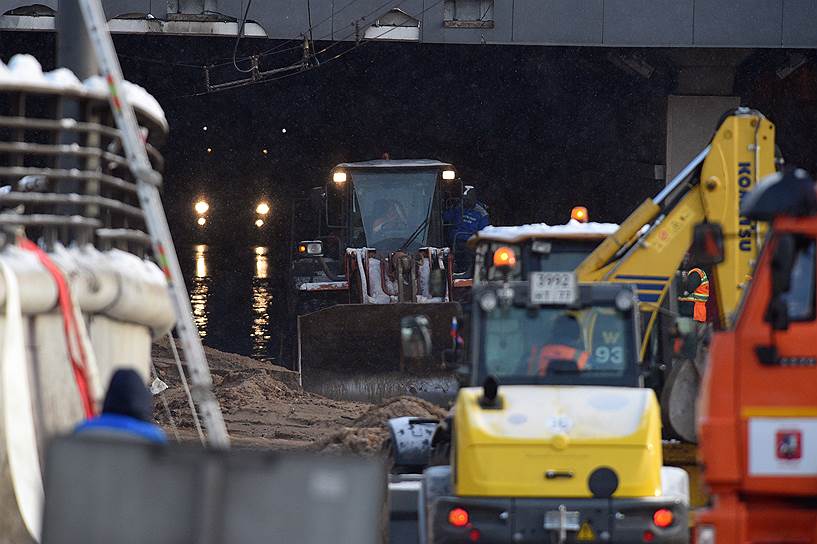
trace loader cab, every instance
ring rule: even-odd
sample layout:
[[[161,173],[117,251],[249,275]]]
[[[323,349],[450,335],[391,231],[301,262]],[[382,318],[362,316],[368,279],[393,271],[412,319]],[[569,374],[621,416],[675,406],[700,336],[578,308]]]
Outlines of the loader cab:
[[[344,163],[336,166],[332,174],[332,181],[325,187],[326,221],[328,227],[336,230],[349,248],[370,248],[383,256],[398,251],[413,253],[423,247],[443,247],[447,245],[443,217],[443,210],[461,204],[462,187],[452,165],[433,160],[377,160],[355,163]]]
[[[451,164],[433,160],[380,160],[337,164],[323,186],[315,187],[295,202],[292,214],[291,236],[292,258],[291,272],[296,289],[304,285],[315,291],[346,290],[348,286],[346,259],[347,250],[368,248],[378,255],[386,256],[399,250],[412,254],[424,247],[441,248],[447,246],[447,226],[443,219],[444,211],[462,206],[462,184]]]
[[[518,257],[516,264],[507,279],[518,281],[526,280],[530,272],[543,271],[572,271],[608,236],[614,233],[618,228],[618,224],[606,223],[589,223],[571,219],[568,223],[561,225],[538,224],[517,226],[489,227],[476,234],[468,243],[476,252],[474,275],[474,284],[501,280],[505,276],[493,266],[493,254],[502,247],[510,247]],[[586,208],[580,207],[585,217],[587,213]]]
[[[475,287],[471,329],[471,360],[470,385],[483,385],[489,376],[504,385],[593,385],[638,387],[643,384],[638,353],[640,325],[637,299],[630,288],[609,284],[578,285],[576,302],[568,304],[536,304],[531,302],[531,285],[527,282],[491,283]]]

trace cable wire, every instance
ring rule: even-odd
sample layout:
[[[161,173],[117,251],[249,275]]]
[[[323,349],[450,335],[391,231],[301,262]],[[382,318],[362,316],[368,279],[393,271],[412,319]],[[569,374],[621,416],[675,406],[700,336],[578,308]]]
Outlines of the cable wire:
[[[242,73],[251,73],[254,68],[250,68],[249,70],[245,70],[241,68],[237,65],[236,58],[237,51],[241,38],[243,34],[249,11],[253,0],[249,0],[239,27],[233,49],[232,59],[232,63],[236,70]]]

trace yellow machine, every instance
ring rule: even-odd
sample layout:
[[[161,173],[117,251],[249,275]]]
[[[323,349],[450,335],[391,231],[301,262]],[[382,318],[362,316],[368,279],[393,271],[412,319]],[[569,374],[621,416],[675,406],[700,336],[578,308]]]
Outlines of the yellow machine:
[[[668,369],[652,386],[660,393],[663,421],[671,435],[688,442],[695,442],[695,403],[704,358],[700,355],[675,366],[665,338],[653,338],[655,331],[674,328],[676,321],[666,296],[694,240],[695,226],[701,223],[717,223],[722,227],[725,259],[710,270],[711,301],[708,322],[718,329],[728,327],[745,289],[765,234],[765,227],[741,216],[739,210],[741,200],[761,178],[775,171],[775,126],[758,111],[740,108],[724,117],[709,145],[653,199],[646,200],[624,221],[618,231],[606,239],[575,270],[579,282],[610,282],[628,284],[636,289],[640,302],[644,327],[640,356],[654,368]],[[657,326],[663,314],[665,325]]]
[[[640,343],[638,301],[631,287],[606,283],[570,284],[570,272],[530,271],[529,281],[489,281],[475,285],[472,309],[469,387],[461,388],[451,418],[439,426],[432,445],[436,453],[447,450],[448,464],[426,468],[423,475],[419,513],[421,542],[665,542],[688,542],[688,479],[683,469],[662,466],[661,415],[653,390],[643,387],[638,351]],[[510,248],[498,248],[493,259],[511,269],[517,258]],[[395,444],[406,443],[397,432]]]

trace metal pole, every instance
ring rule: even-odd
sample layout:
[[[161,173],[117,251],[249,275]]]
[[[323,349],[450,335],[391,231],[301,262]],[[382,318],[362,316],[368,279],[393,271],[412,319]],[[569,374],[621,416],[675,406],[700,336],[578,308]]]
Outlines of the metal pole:
[[[94,52],[85,26],[82,12],[78,0],[60,0],[56,17],[57,39],[57,66],[69,68],[81,81],[97,73]],[[80,100],[64,96],[60,101],[59,117],[81,121],[83,117]],[[80,194],[85,188],[81,181],[69,179],[56,180],[55,192],[65,194]],[[83,159],[79,157],[61,156],[57,159],[57,168],[69,170],[83,170]],[[70,131],[64,132],[60,131],[57,137],[59,144],[68,145],[76,144],[83,145],[81,133]],[[58,213],[66,215],[81,213],[79,206],[71,204],[62,204],[56,207]],[[72,240],[60,240],[65,244]],[[73,233],[69,232],[67,236],[71,237]]]

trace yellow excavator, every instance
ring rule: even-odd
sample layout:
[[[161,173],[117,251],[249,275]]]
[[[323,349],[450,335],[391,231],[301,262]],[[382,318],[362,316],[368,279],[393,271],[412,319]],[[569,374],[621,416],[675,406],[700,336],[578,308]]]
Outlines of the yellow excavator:
[[[644,328],[640,355],[653,370],[653,386],[660,395],[664,426],[670,437],[695,443],[695,401],[703,368],[706,330],[702,324],[688,328],[694,348],[691,356],[679,359],[673,349],[669,331],[679,332],[678,319],[669,296],[679,269],[693,245],[712,243],[706,232],[717,225],[722,229],[723,261],[709,268],[711,299],[708,303],[708,326],[719,330],[728,327],[746,288],[765,235],[765,226],[740,215],[740,201],[762,178],[776,170],[775,126],[759,112],[745,108],[740,108],[724,116],[711,142],[655,198],[646,200],[621,224],[620,228],[597,247],[575,270],[578,282],[611,282],[631,285],[638,293]],[[692,267],[701,263],[687,262]]]

